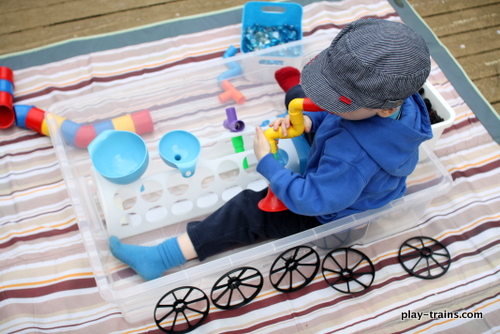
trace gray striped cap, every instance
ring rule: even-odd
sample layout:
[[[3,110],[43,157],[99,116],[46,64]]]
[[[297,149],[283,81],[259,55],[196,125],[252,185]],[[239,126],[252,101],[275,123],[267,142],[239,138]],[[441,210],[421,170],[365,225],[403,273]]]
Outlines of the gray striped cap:
[[[430,58],[429,51],[423,38],[407,26],[401,23],[388,21],[380,19],[363,19],[353,22],[340,31],[329,47],[312,59],[302,70],[301,83],[306,95],[316,104],[325,110],[336,113],[344,113],[353,111],[363,107],[375,109],[390,109],[401,105],[405,99],[417,92],[422,87],[430,72]]]

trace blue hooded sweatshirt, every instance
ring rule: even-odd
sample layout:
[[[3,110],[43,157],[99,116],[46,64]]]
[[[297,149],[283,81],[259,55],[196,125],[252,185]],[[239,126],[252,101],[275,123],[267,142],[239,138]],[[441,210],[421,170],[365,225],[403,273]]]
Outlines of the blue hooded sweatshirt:
[[[337,115],[326,112],[317,112],[305,113],[314,122],[311,131],[316,133],[308,158],[307,164],[303,174],[295,173],[283,167],[272,154],[268,154],[259,161],[256,169],[269,181],[274,194],[293,212],[307,216],[316,216],[320,222],[325,223],[359,212],[381,207],[391,201],[404,195],[406,188],[406,177],[411,174],[418,162],[419,145],[432,137],[431,125],[425,104],[418,93],[406,99],[402,106],[400,119],[384,118],[377,115],[364,120],[352,121],[343,119]]]

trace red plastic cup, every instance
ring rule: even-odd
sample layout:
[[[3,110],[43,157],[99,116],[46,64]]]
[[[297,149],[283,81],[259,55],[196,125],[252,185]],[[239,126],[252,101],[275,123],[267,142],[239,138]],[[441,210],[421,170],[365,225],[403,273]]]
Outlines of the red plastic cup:
[[[140,135],[141,134],[149,133],[154,131],[154,124],[149,111],[148,109],[133,113],[131,115],[135,128],[135,132]]]
[[[8,80],[9,81],[14,85],[13,75],[13,71],[9,68],[4,66],[0,66],[0,79]]]
[[[26,128],[32,130],[33,130],[41,134],[42,134],[42,125],[45,115],[45,111],[42,110],[36,107],[32,107],[34,108],[31,108],[26,116],[25,123]]]
[[[97,136],[96,131],[93,125],[91,124],[88,124],[80,126],[76,133],[74,140],[74,146],[78,147],[79,148],[87,148],[90,143]]]
[[[5,91],[0,91],[0,129],[4,129],[8,128],[14,124],[15,120],[15,115],[13,107],[13,96],[9,92]],[[9,68],[4,66],[0,66],[0,79],[6,80],[10,82],[14,85],[13,80],[13,71]]]
[[[4,91],[0,91],[0,129],[6,129],[13,125],[15,121],[15,114],[13,108],[13,96],[8,92]]]

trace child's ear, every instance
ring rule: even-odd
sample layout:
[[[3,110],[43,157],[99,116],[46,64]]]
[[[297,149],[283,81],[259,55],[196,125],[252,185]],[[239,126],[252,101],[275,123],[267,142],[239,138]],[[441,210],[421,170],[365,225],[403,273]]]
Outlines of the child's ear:
[[[380,109],[377,113],[380,117],[384,117],[385,118],[390,116],[396,112],[398,108],[396,107],[397,108],[387,109]]]

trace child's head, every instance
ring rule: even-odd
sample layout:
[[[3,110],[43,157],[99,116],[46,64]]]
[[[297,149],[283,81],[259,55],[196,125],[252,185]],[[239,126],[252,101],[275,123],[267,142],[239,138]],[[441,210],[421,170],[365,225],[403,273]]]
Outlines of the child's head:
[[[405,99],[417,92],[425,82],[430,72],[430,57],[428,49],[423,38],[407,26],[401,23],[388,21],[380,19],[365,19],[353,22],[344,28],[332,42],[330,46],[313,59],[304,67],[301,77],[301,84],[306,94],[314,103],[328,111],[338,114],[347,113],[363,109],[393,110],[402,104]]]

